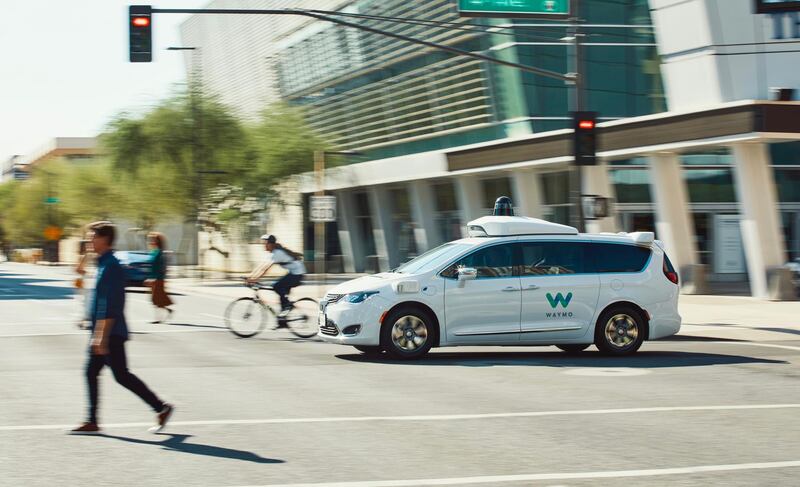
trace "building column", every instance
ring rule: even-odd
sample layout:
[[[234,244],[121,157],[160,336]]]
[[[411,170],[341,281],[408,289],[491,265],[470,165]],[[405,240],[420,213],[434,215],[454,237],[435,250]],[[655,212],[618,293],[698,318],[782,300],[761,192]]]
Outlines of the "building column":
[[[421,254],[433,248],[441,243],[442,238],[435,225],[434,216],[435,201],[433,192],[430,181],[420,180],[411,182],[408,187],[409,199],[414,227],[414,235],[418,253]]]
[[[608,173],[608,168],[606,163],[598,161],[598,164],[594,166],[582,166],[582,194],[589,195],[594,195],[609,198],[613,198],[614,192]],[[617,228],[615,214],[611,216],[595,220],[586,220],[586,232],[590,233],[611,232],[616,232]]]
[[[737,144],[733,146],[734,160],[734,179],[741,215],[741,229],[752,295],[761,298],[785,299],[791,282],[786,283],[785,275],[781,278],[781,267],[785,262],[785,245],[779,221],[777,192],[770,164],[770,158],[767,144]]]
[[[705,266],[700,265],[695,237],[694,223],[689,208],[688,188],[682,173],[680,158],[677,153],[660,153],[649,156],[649,164],[651,173],[650,186],[655,205],[655,225],[659,240],[663,241],[671,261],[679,272],[681,278],[682,292],[686,294],[698,294],[707,292]]]
[[[538,182],[538,175],[533,169],[519,169],[513,171],[511,178],[511,183],[515,209],[515,215],[538,218],[543,218],[542,196]]]
[[[477,177],[470,175],[463,175],[456,178],[454,182],[456,191],[456,196],[457,202],[462,219],[462,234],[464,237],[468,236],[467,227],[467,223],[484,215],[482,209],[482,204],[483,197],[481,181]]]
[[[364,243],[365,236],[361,234],[361,230],[358,226],[355,216],[355,210],[353,198],[353,193],[350,191],[342,191],[337,193],[338,207],[338,231],[340,243],[343,254],[344,266],[345,272],[352,273],[359,272],[363,272],[365,268],[365,262]]]
[[[389,191],[384,187],[371,186],[368,190],[370,208],[376,252],[378,255],[378,269],[382,272],[393,268],[399,265],[399,261],[397,249],[397,235],[394,235],[392,220],[392,211]]]

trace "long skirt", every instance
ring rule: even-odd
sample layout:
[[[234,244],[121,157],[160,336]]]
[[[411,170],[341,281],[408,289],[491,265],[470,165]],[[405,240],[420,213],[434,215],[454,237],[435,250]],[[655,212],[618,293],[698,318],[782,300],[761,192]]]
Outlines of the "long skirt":
[[[165,290],[165,282],[163,279],[153,280],[151,288],[152,290],[152,301],[155,306],[161,308],[167,307],[173,304],[173,303],[167,294]]]

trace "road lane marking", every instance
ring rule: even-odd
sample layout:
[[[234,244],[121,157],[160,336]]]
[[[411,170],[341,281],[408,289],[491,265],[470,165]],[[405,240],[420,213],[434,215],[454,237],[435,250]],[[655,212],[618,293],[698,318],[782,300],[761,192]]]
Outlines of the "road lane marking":
[[[716,344],[724,344],[733,345],[737,344],[742,345],[748,345],[760,347],[771,348],[783,349],[796,351],[800,351],[800,347],[793,346],[763,343],[748,341],[708,341],[703,343]]]
[[[418,479],[404,480],[362,481],[282,484],[272,484],[245,487],[404,487],[458,485],[488,483],[522,482],[560,480],[571,480],[613,478],[622,478],[685,475],[720,472],[792,468],[800,467],[800,461],[781,461],[774,462],[710,465],[653,469],[560,473],[482,476],[453,478]]]
[[[253,419],[232,419],[185,421],[170,421],[170,425],[175,426],[241,425],[275,424],[334,423],[375,422],[432,421],[449,421],[538,417],[595,415],[670,412],[716,411],[733,410],[755,410],[800,409],[800,403],[778,404],[726,405],[712,406],[686,406],[610,409],[518,412],[438,415],[390,416],[335,417],[283,418]],[[75,425],[15,425],[0,426],[0,431],[65,430]],[[130,423],[113,423],[101,425],[105,428],[135,428],[152,426],[152,422],[132,422]]]
[[[227,329],[218,327],[213,324],[208,324],[203,328],[165,330],[153,329],[147,329],[143,330],[139,329],[133,330],[129,333],[138,335],[155,334],[188,333],[212,333],[227,332]],[[67,336],[76,335],[88,335],[89,331],[82,331],[78,330],[73,332],[52,332],[16,334],[0,334],[0,339],[5,338],[45,337]]]

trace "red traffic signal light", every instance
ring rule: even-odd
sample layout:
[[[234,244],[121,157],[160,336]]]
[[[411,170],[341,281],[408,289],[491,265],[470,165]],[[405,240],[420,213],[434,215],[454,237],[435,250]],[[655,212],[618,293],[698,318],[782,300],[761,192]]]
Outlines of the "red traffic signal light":
[[[597,159],[596,155],[597,147],[596,120],[596,112],[573,112],[573,128],[574,132],[573,145],[573,153],[575,164],[580,166],[585,165],[597,165]]]
[[[134,17],[132,20],[132,24],[137,27],[146,27],[150,26],[150,18],[148,17]]]
[[[148,5],[133,5],[129,7],[129,58],[130,62],[152,62],[152,8]]]

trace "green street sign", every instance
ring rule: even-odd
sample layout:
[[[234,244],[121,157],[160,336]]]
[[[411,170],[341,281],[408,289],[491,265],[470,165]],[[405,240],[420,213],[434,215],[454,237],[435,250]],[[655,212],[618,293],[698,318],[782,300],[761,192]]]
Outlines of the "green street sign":
[[[57,204],[61,201],[56,197],[48,197],[46,198],[45,199],[45,203],[48,204]]]
[[[570,11],[569,6],[571,0],[458,0],[458,8],[461,16],[508,17],[532,17],[563,18],[568,16]]]

